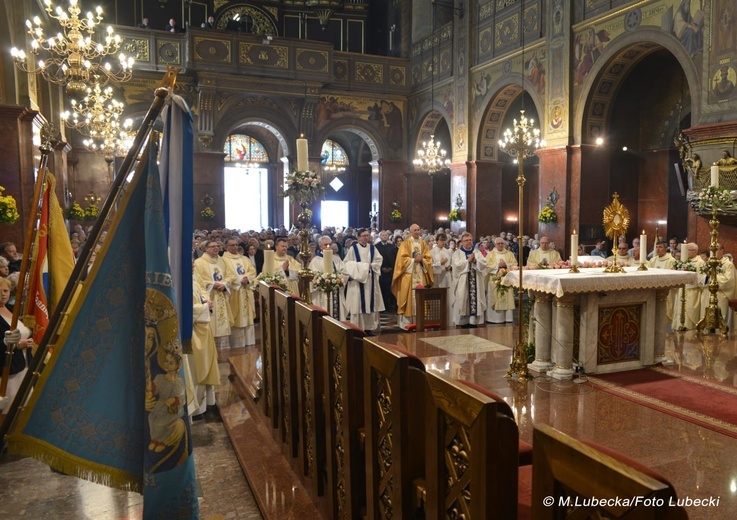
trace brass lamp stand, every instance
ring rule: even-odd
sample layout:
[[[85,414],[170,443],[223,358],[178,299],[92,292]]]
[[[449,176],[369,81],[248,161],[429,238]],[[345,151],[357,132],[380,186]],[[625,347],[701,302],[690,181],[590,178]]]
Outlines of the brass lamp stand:
[[[712,216],[709,222],[711,227],[710,257],[708,261],[710,277],[708,288],[710,293],[708,306],[705,315],[699,322],[696,327],[697,333],[702,334],[705,328],[715,333],[718,329],[722,336],[726,337],[729,329],[719,307],[717,294],[719,290],[719,284],[717,279],[718,271],[721,261],[717,258],[718,244],[717,239],[719,222],[717,218],[717,205],[714,197],[712,197]]]
[[[531,157],[538,148],[546,146],[544,142],[540,140],[540,130],[534,127],[534,120],[526,118],[524,110],[521,110],[519,123],[515,118],[513,129],[507,129],[504,133],[504,139],[499,141],[500,149],[505,151],[510,155],[516,158],[518,167],[518,175],[517,179],[519,198],[518,262],[519,268],[518,309],[518,341],[514,349],[512,361],[508,370],[504,377],[509,378],[515,377],[519,381],[525,381],[529,378],[523,330],[524,326],[523,317],[523,254],[524,248],[522,243],[523,235],[523,207],[524,185],[526,181],[523,164],[526,157]]]
[[[306,304],[312,304],[311,297],[311,283],[315,274],[309,268],[310,255],[309,246],[310,228],[312,213],[308,208],[308,203],[300,200],[299,204],[302,210],[297,217],[297,222],[300,229],[299,234],[301,238],[301,242],[299,255],[303,265],[298,273],[299,283],[299,296]]]

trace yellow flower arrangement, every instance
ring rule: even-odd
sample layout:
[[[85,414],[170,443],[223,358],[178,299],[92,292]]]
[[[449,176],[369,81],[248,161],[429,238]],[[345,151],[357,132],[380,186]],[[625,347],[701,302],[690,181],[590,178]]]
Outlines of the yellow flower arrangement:
[[[67,209],[66,215],[68,219],[73,220],[85,220],[85,213],[84,209],[80,206],[78,202],[73,201],[71,207]]]
[[[94,203],[90,203],[88,207],[84,211],[84,219],[89,221],[96,220],[100,213],[99,207]]]
[[[211,207],[206,207],[200,212],[200,216],[203,221],[210,221],[214,220],[215,216],[215,214]]]
[[[20,217],[17,207],[15,198],[10,195],[3,195],[4,187],[0,186],[0,223],[14,224]]]
[[[545,223],[552,223],[557,222],[557,215],[553,208],[547,205],[543,207],[538,216],[538,221]]]
[[[461,216],[460,211],[457,207],[456,209],[451,210],[449,214],[448,215],[448,221],[451,222],[455,222],[461,220]]]

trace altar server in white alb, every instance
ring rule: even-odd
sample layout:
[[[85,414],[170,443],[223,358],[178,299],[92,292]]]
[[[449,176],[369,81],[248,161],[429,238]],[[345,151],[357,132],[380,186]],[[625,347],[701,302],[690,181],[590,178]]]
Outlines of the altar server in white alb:
[[[319,240],[320,249],[310,263],[310,269],[313,273],[324,272],[331,272],[343,275],[344,267],[343,262],[338,255],[333,255],[332,244],[332,239],[328,236],[322,236]],[[332,292],[329,299],[327,293],[316,288],[313,283],[311,287],[311,297],[314,305],[324,308],[334,318],[343,321],[346,319],[346,311],[344,303],[343,291],[339,289]]]
[[[490,276],[487,288],[487,322],[498,324],[507,322],[512,324],[515,306],[514,293],[511,287],[503,286],[502,290],[496,286],[492,276]],[[504,239],[497,237],[494,243],[494,248],[486,257],[487,272],[492,275],[498,274],[500,269],[505,270],[517,266],[517,262],[512,252],[506,249]]]
[[[253,292],[250,285],[255,283],[256,269],[248,258],[238,253],[238,240],[231,238],[226,241],[226,251],[222,257],[224,262],[229,263],[236,275],[231,288],[230,304],[234,322],[231,328],[231,347],[236,348],[255,344],[254,310],[255,306]]]
[[[447,237],[445,233],[438,233],[435,238],[437,243],[430,251],[431,256],[434,282],[434,287],[439,288],[448,288],[447,294],[448,316],[452,318],[453,299],[454,301],[453,288],[452,263],[452,252],[444,246],[447,241]]]
[[[483,255],[473,244],[473,236],[466,232],[461,237],[460,247],[452,255],[452,269],[455,285],[453,321],[456,325],[464,327],[474,327],[485,323],[486,297],[484,283],[484,275],[486,268],[486,260]]]
[[[698,245],[695,243],[688,243],[686,247],[687,249],[687,258],[684,260],[694,264],[693,269],[699,276],[699,282],[694,285],[685,285],[685,303],[684,326],[690,330],[694,329],[701,319],[701,300],[706,278],[706,274],[702,273],[703,268],[706,264],[698,253]],[[674,303],[672,328],[676,330],[680,327],[681,319],[681,294],[684,290],[680,288]]]
[[[729,300],[734,298],[735,280],[735,272],[734,265],[724,253],[724,246],[718,243],[716,256],[719,261],[717,272],[717,280],[719,288],[716,294],[719,307],[722,315],[727,325],[731,327],[731,312],[729,306]],[[706,310],[708,307],[711,293],[708,288],[709,278],[705,279],[705,287],[702,292],[702,309],[701,313],[702,319],[706,314]],[[709,269],[708,260],[704,269]],[[707,272],[707,276],[711,275]]]
[[[344,290],[345,305],[348,313],[350,322],[370,333],[379,329],[380,325],[380,318],[379,313],[385,309],[379,283],[382,256],[374,245],[369,243],[370,235],[367,229],[358,229],[358,242],[347,249],[344,261],[344,270],[348,278],[347,284]]]

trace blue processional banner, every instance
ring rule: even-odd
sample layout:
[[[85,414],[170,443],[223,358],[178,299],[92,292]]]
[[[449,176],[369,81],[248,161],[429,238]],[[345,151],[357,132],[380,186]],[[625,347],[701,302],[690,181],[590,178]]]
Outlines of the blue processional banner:
[[[112,220],[108,235],[85,281],[78,285],[68,309],[67,323],[60,327],[59,339],[8,439],[8,451],[33,456],[62,472],[113,487],[141,492],[144,497],[144,518],[199,518],[191,437],[187,416],[181,340],[168,261],[158,170],[155,157],[146,154],[124,195]]]

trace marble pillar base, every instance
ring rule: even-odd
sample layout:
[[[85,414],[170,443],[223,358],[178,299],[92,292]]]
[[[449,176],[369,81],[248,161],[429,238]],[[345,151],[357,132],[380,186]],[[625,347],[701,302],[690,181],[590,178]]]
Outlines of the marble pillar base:
[[[563,381],[567,380],[571,380],[575,372],[572,368],[555,367],[547,373],[548,376],[554,379]]]
[[[551,369],[555,365],[550,361],[544,361],[535,359],[535,361],[527,365],[529,370],[537,372],[542,373],[546,372]]]

